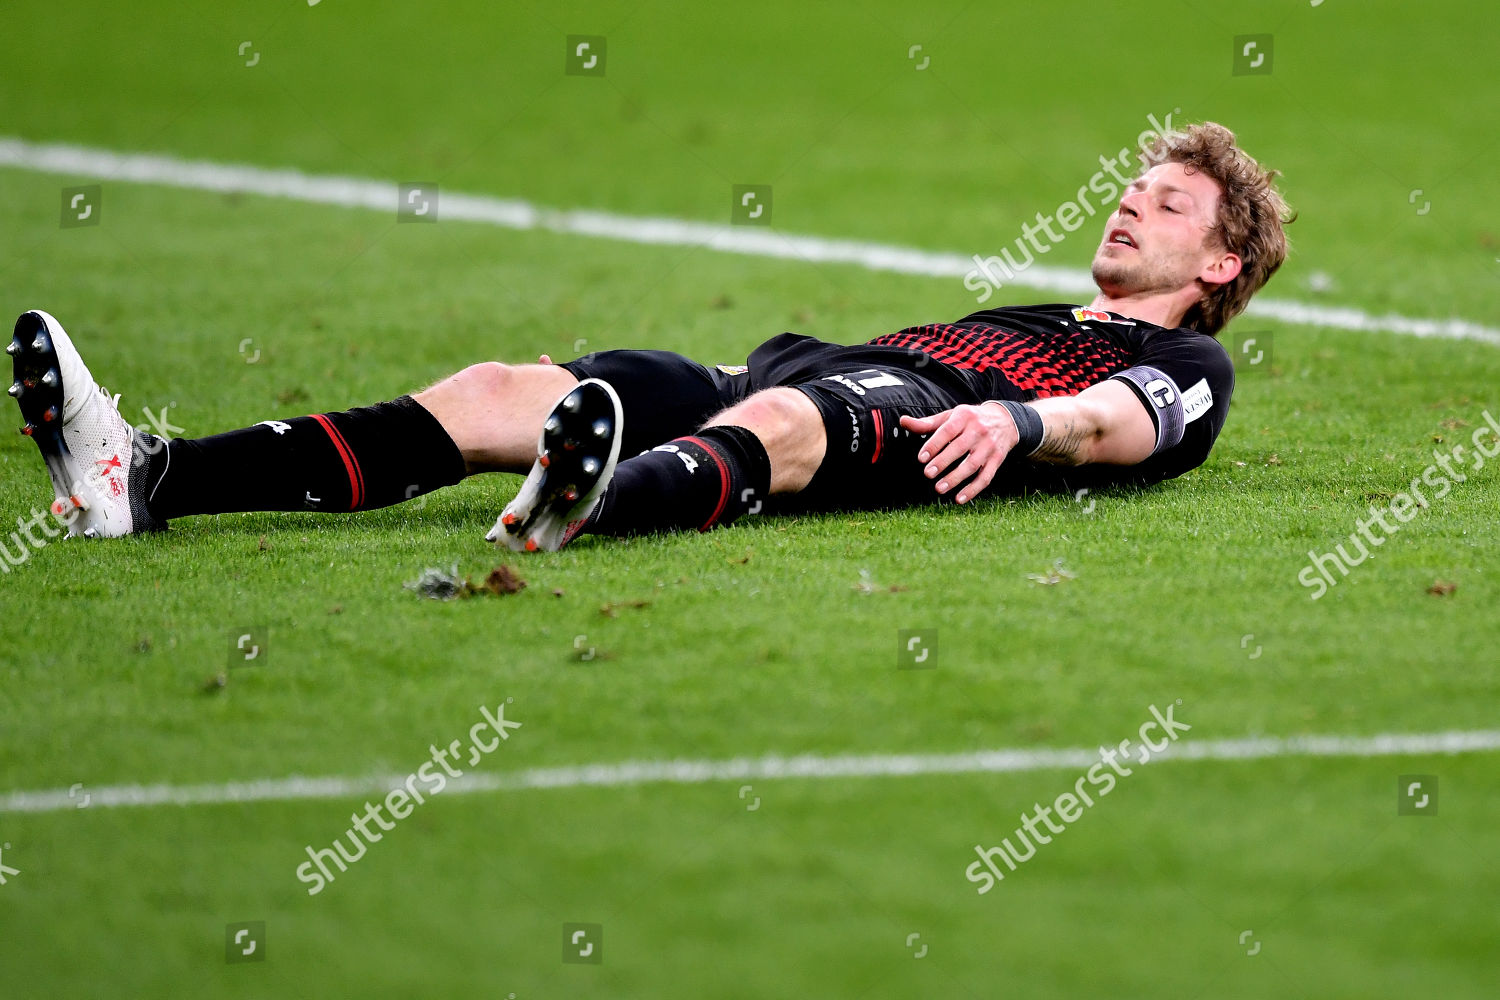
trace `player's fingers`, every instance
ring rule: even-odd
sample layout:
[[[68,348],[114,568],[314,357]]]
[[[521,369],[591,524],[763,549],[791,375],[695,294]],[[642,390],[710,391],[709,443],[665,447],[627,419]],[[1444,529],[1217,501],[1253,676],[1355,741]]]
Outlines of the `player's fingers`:
[[[936,485],[936,489],[939,494],[946,494],[962,487],[961,493],[965,495],[971,492],[964,484],[979,470],[982,464],[973,454],[964,457],[962,461],[945,473]]]
[[[937,489],[940,494],[958,490],[957,501],[963,503],[976,496],[989,485],[1005,456],[1004,450],[995,447],[986,435],[976,429],[970,436],[972,440],[966,441],[967,447],[963,461],[946,473],[937,485]]]
[[[963,504],[976,497],[991,483],[1000,465],[1000,461],[993,457],[988,460],[984,461],[976,473],[962,488],[955,499],[958,503]]]
[[[547,354],[540,354],[538,360],[538,364],[547,365],[553,364],[550,358]]]
[[[965,503],[979,495],[991,483],[1011,451],[1009,446],[998,444],[988,435],[981,435],[979,441],[969,456],[975,460],[977,470],[972,479],[963,486],[956,499],[960,503]]]
[[[937,478],[961,461],[968,452],[968,445],[960,438],[955,438],[934,454],[924,469],[924,474],[929,478]]]
[[[937,428],[951,414],[951,410],[923,417],[919,417],[908,415],[902,415],[899,419],[900,425],[905,429],[919,433],[927,433]]]
[[[927,462],[940,453],[944,446],[963,431],[967,423],[958,415],[949,410],[946,414],[934,415],[943,418],[926,442],[923,443],[918,455],[919,461]],[[953,464],[951,460],[940,468]],[[937,472],[928,472],[929,477]]]
[[[936,478],[941,474],[943,481],[938,484],[938,492],[946,492],[950,487],[955,486],[973,472],[972,468],[958,476],[958,467],[966,461],[976,442],[972,433],[964,433],[950,441],[945,448],[934,457],[924,470],[929,478]]]

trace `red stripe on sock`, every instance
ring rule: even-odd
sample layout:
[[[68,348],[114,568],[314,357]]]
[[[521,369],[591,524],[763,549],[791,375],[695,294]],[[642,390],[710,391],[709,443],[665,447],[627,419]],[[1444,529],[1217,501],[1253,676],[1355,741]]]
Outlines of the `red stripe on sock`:
[[[313,419],[317,420],[329,436],[342,460],[349,478],[351,490],[351,511],[357,510],[364,500],[362,472],[352,450],[341,434],[323,414],[312,414]]]
[[[347,455],[347,464],[352,466],[354,474],[352,482],[355,488],[351,503],[351,510],[356,510],[362,508],[366,500],[366,496],[362,469],[352,448],[339,430],[330,421],[329,426]]]
[[[687,437],[682,439],[691,442],[703,449],[713,458],[721,478],[721,494],[716,507],[709,519],[699,528],[700,532],[706,532],[715,524],[726,506],[730,488],[730,478],[727,466],[720,455],[708,443],[697,437]]]

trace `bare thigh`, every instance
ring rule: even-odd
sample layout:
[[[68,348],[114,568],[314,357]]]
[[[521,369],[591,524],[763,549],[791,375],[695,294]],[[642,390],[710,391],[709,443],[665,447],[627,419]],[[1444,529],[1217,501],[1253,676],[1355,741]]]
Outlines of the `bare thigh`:
[[[757,392],[708,420],[704,426],[735,425],[750,429],[764,445],[771,462],[771,493],[776,494],[797,493],[807,486],[824,458],[827,437],[822,416],[816,405],[802,391],[787,387],[774,387]]]

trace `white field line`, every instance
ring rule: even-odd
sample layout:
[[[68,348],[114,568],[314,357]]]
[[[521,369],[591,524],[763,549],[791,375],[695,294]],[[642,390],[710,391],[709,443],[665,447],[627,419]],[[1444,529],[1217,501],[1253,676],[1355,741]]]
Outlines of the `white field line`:
[[[946,754],[766,757],[711,760],[640,761],[531,769],[498,775],[470,773],[449,781],[447,792],[464,793],[671,784],[693,784],[753,780],[897,777],[938,774],[1006,773],[1085,768],[1101,760],[1097,748],[1012,749]],[[406,776],[294,777],[199,785],[120,785],[91,788],[17,791],[0,796],[0,813],[39,813],[81,808],[86,793],[89,807],[183,806],[312,799],[353,799],[373,795],[382,796],[401,785]],[[1157,758],[1164,761],[1255,760],[1296,757],[1344,757],[1359,758],[1470,753],[1500,750],[1500,729],[1359,737],[1335,736],[1271,737],[1176,743]]]
[[[734,226],[666,218],[625,216],[600,211],[551,209],[522,200],[439,190],[439,219],[484,223],[519,230],[533,229],[636,243],[701,247],[718,252],[823,263],[855,264],[877,271],[961,279],[975,267],[971,257],[962,254],[787,233],[768,228]],[[0,137],[0,165],[40,172],[229,193],[240,193],[322,204],[364,208],[395,214],[397,191],[396,182],[332,175],[309,175],[296,170],[187,160],[165,155],[125,153],[66,144],[34,143],[15,137]],[[1358,331],[1384,331],[1424,338],[1471,340],[1500,346],[1500,329],[1457,318],[1427,319],[1391,314],[1373,315],[1362,310],[1272,299],[1254,301],[1246,314],[1289,323]],[[1013,285],[1053,292],[1085,302],[1096,290],[1088,271],[1035,264],[1010,280]]]

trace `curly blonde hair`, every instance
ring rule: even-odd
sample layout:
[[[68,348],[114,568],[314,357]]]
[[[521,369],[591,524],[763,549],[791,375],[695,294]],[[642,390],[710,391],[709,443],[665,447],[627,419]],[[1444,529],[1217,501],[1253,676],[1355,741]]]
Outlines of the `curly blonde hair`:
[[[1281,172],[1261,167],[1258,162],[1236,146],[1235,134],[1218,123],[1204,122],[1161,134],[1141,152],[1142,170],[1167,162],[1180,163],[1191,172],[1200,172],[1216,181],[1222,190],[1216,223],[1206,237],[1206,244],[1238,255],[1243,265],[1239,276],[1226,284],[1205,286],[1203,296],[1185,315],[1180,325],[1216,336],[1230,320],[1243,311],[1252,297],[1280,267],[1288,254],[1288,243],[1283,227],[1297,218],[1272,182]]]

